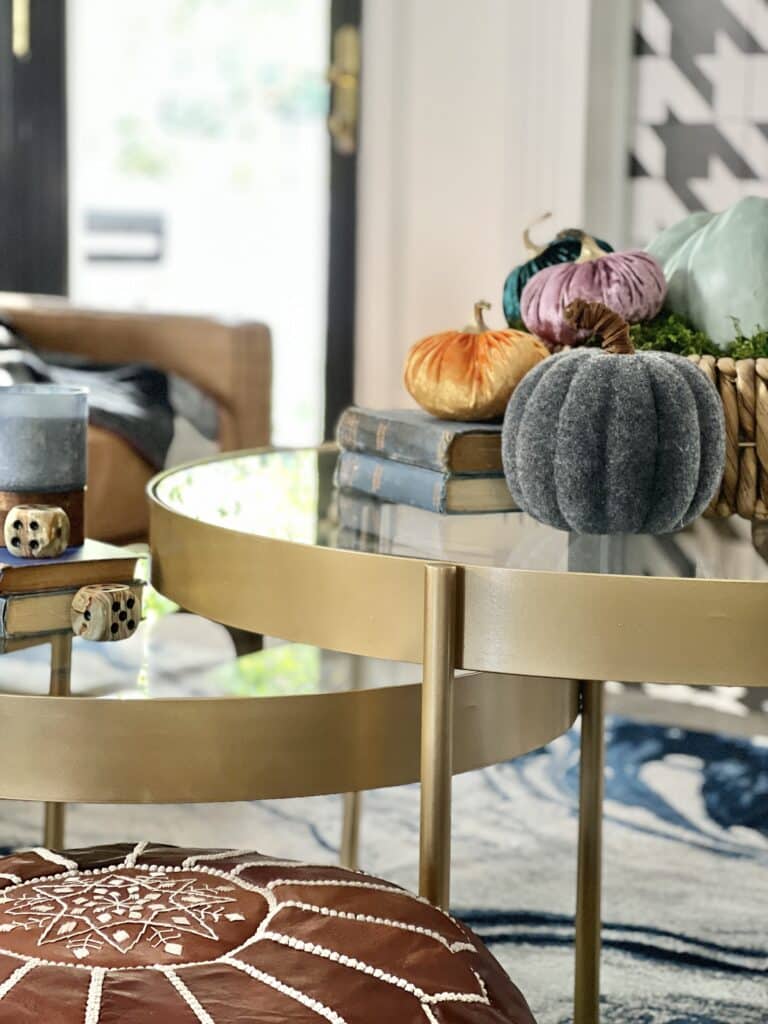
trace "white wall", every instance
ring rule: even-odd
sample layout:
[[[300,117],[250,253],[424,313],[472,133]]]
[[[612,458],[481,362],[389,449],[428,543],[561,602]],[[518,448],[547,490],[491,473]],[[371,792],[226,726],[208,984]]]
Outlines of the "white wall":
[[[616,248],[630,244],[631,200],[628,162],[635,107],[632,55],[636,0],[591,0],[590,39],[588,66],[587,122],[584,139],[585,163],[583,224],[592,232],[611,241]]]
[[[587,93],[590,35],[590,0],[366,0],[364,9],[362,121],[360,167],[356,401],[379,407],[403,405],[408,399],[400,381],[407,348],[425,334],[467,323],[476,298],[494,302],[489,321],[502,326],[501,291],[506,272],[524,256],[519,234],[527,221],[550,209],[557,227],[580,225],[585,207]]]

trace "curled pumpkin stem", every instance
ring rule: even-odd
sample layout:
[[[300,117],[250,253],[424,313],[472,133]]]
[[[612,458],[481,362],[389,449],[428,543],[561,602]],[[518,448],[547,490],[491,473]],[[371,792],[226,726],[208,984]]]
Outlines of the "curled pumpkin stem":
[[[579,264],[592,261],[606,255],[592,236],[587,233],[582,231],[580,234],[581,248],[580,253],[575,262]]]
[[[479,300],[474,305],[474,309],[475,325],[478,333],[483,333],[489,331],[484,319],[483,312],[491,309],[491,303],[485,300]]]
[[[564,310],[564,318],[569,325],[576,330],[588,330],[599,341],[604,351],[614,354],[631,354],[636,351],[630,337],[628,323],[616,312],[600,302],[592,302],[582,299],[574,299]]]
[[[536,245],[533,241],[530,234],[531,229],[544,222],[552,216],[551,212],[546,212],[529,223],[525,228],[523,232],[523,243],[526,249],[533,254],[534,258],[543,251],[544,247]]]

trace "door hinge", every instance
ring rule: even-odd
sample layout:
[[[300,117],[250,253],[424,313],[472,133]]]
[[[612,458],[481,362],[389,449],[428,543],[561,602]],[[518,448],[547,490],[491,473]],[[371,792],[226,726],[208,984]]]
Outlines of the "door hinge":
[[[12,51],[15,58],[19,60],[25,60],[30,56],[31,46],[31,0],[13,0],[12,9]]]
[[[342,155],[353,155],[357,147],[358,114],[359,108],[360,52],[360,35],[357,26],[347,24],[339,27],[334,34],[333,47],[333,61],[327,76],[332,88],[331,101],[331,110],[328,120],[328,126],[336,152]]]

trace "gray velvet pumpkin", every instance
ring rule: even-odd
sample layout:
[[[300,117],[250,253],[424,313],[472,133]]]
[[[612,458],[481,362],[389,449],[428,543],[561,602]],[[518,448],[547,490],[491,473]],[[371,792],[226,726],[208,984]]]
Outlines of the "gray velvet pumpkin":
[[[663,352],[634,352],[627,332],[621,332],[622,344],[614,345],[621,319],[601,305],[603,323],[610,315],[614,343],[602,348],[576,348],[543,361],[523,378],[507,406],[502,435],[503,465],[510,490],[520,508],[545,524],[582,533],[669,533],[684,526],[702,513],[719,487],[724,469],[724,420],[721,399],[704,374],[687,359]]]

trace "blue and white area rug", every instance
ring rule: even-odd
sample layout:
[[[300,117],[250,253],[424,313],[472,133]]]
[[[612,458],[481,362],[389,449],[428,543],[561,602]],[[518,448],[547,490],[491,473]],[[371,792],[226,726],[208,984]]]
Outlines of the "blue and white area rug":
[[[605,846],[604,963],[602,1024],[766,1024],[768,1020],[768,743],[759,739],[737,738],[615,717],[609,721]],[[454,789],[453,909],[479,932],[525,992],[540,1024],[563,1024],[571,1020],[572,952],[579,736],[575,730],[544,749],[518,761],[456,778]],[[71,808],[68,832],[69,845],[145,838],[181,844],[256,847],[288,857],[332,862],[338,853],[341,802],[338,797],[217,806]],[[168,635],[117,645],[79,650],[75,662],[78,673],[91,678],[145,679],[148,670],[180,695],[195,690],[201,674],[232,656],[227,640],[209,624],[189,626],[189,636],[182,637],[185,617],[175,617],[173,644]],[[365,794],[361,866],[412,888],[416,885],[418,791],[416,786]],[[0,804],[0,844],[6,847],[39,844],[40,807],[21,803]],[[45,651],[0,659],[0,684],[13,690],[43,679]]]

